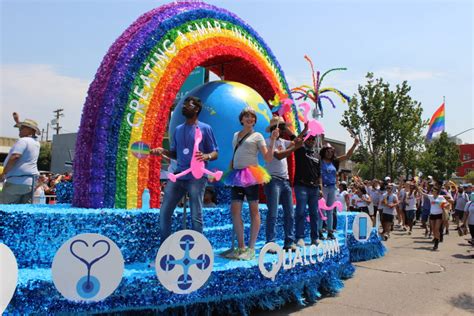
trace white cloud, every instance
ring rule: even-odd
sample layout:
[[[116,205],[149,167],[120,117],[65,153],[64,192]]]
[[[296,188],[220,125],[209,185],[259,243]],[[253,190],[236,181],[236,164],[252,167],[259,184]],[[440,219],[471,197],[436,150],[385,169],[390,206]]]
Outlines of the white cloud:
[[[411,69],[406,69],[398,67],[393,67],[391,68],[381,69],[374,72],[374,73],[377,78],[381,77],[385,79],[392,80],[402,81],[406,80],[409,81],[424,80],[428,80],[437,78],[445,76],[440,72],[427,71],[423,71]]]
[[[0,99],[2,115],[0,121],[0,136],[17,137],[18,133],[17,129],[13,128],[13,119],[11,115],[12,112],[18,112],[21,119],[29,118],[37,121],[40,127],[46,129],[47,123],[51,121],[54,115],[53,111],[59,108],[64,109],[64,117],[60,118],[60,123],[63,127],[62,132],[77,132],[80,121],[83,106],[89,84],[87,80],[66,76],[59,73],[52,65],[34,64],[4,64],[0,66],[1,80],[0,85],[1,89]],[[51,139],[54,130],[50,130],[49,134]]]

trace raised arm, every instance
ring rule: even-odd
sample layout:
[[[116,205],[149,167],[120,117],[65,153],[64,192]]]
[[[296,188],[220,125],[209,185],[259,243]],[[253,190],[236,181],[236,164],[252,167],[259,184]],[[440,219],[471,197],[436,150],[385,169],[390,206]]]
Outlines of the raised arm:
[[[352,146],[346,154],[339,157],[337,159],[342,162],[343,161],[350,159],[355,149],[360,142],[359,138],[357,137],[356,137]]]

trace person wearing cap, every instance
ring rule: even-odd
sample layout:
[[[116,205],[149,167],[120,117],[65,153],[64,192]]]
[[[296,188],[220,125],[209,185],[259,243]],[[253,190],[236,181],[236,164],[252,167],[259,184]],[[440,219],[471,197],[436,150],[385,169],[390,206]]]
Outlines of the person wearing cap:
[[[10,150],[4,162],[4,169],[0,176],[0,182],[5,181],[2,193],[2,203],[7,204],[25,204],[32,203],[32,196],[35,179],[39,174],[37,166],[37,162],[40,150],[40,144],[36,138],[41,134],[37,123],[30,119],[26,119],[20,122],[16,113],[14,113],[14,117],[17,124],[13,126],[19,128],[19,138]]]
[[[296,250],[295,239],[293,231],[294,216],[292,191],[289,179],[287,160],[286,158],[293,152],[302,146],[302,138],[294,136],[288,129],[288,124],[279,116],[274,116],[270,121],[270,125],[266,128],[266,132],[272,133],[275,129],[279,129],[279,135],[286,135],[294,141],[285,140],[279,137],[275,140],[273,159],[264,165],[271,176],[271,181],[263,187],[266,196],[268,211],[266,219],[266,242],[274,242],[276,233],[275,230],[278,208],[281,202],[284,214],[283,218],[284,236],[284,249],[289,249]],[[265,142],[270,149],[271,138],[266,138]]]
[[[337,157],[335,152],[335,148],[328,143],[320,150],[321,164],[320,163],[321,171],[321,179],[323,196],[328,206],[333,205],[336,200],[336,191],[337,171],[341,162],[349,159],[352,155],[356,147],[359,143],[359,139],[356,137],[352,146],[345,155]],[[328,210],[326,211],[328,238],[331,239],[335,239],[333,232],[335,228],[333,224],[333,210]],[[319,234],[320,239],[323,239],[322,230],[323,223],[320,220],[319,227]]]

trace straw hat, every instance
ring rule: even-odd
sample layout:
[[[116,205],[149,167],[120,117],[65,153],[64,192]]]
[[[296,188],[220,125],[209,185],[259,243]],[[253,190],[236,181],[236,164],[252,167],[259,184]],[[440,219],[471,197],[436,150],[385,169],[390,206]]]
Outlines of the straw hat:
[[[35,130],[36,134],[39,135],[40,135],[40,130],[36,121],[30,119],[25,119],[23,122],[19,122],[13,126],[19,128],[22,126],[25,126],[30,128],[34,130]]]
[[[289,123],[285,122],[283,118],[279,116],[273,116],[270,121],[270,125],[266,128],[266,132],[270,132],[271,128],[278,125],[282,124],[286,124],[284,125],[289,126]]]

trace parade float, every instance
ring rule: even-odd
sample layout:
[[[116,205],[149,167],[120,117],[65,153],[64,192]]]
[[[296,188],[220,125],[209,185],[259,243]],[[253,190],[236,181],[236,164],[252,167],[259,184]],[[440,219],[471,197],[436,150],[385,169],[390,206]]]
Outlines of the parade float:
[[[257,243],[257,259],[248,261],[231,260],[218,255],[232,245],[232,224],[228,202],[203,210],[204,234],[182,229],[183,223],[192,221],[184,208],[175,210],[172,230],[176,232],[160,245],[159,213],[161,159],[147,154],[147,148],[161,147],[177,93],[188,75],[198,66],[203,67],[225,80],[208,83],[190,93],[200,97],[205,105],[200,119],[212,126],[218,136],[219,159],[208,167],[213,170],[223,170],[232,156],[231,135],[238,127],[237,115],[243,107],[251,106],[259,115],[256,130],[263,133],[277,107],[287,108],[281,113],[293,132],[300,133],[304,120],[291,92],[310,96],[319,106],[321,98],[302,87],[292,91],[274,54],[252,27],[231,12],[202,2],[178,2],[164,5],[142,15],[113,43],[104,58],[89,88],[83,111],[76,147],[73,186],[59,188],[58,195],[73,200],[68,204],[46,205],[0,205],[0,235],[2,258],[9,258],[0,268],[12,278],[6,283],[0,306],[8,314],[52,313],[159,312],[173,314],[247,313],[254,308],[275,309],[289,302],[312,303],[326,295],[334,295],[343,288],[343,280],[353,276],[355,269],[351,262],[374,259],[384,255],[385,249],[367,215],[347,212],[338,213],[337,239],[314,245],[309,244],[292,252],[283,249],[280,243],[265,244],[265,229],[260,230]],[[150,209],[143,208],[142,197],[146,188],[150,193]],[[281,213],[277,223],[277,236],[284,236]],[[180,123],[180,117],[171,117],[170,130]],[[248,208],[243,209],[244,224],[250,222]],[[265,223],[266,206],[262,204],[260,210]],[[248,235],[250,227],[246,224],[244,232]]]

